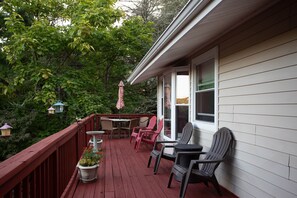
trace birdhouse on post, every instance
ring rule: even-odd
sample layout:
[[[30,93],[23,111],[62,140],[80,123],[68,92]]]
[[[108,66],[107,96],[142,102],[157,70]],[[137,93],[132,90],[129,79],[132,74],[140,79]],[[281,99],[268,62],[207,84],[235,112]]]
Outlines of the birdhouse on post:
[[[55,108],[51,107],[49,108],[48,109],[48,114],[54,114],[55,112]]]
[[[6,137],[11,135],[11,131],[12,127],[6,123],[0,128],[1,132],[1,136]]]
[[[55,108],[55,113],[62,113],[64,110],[64,104],[60,101],[59,101],[53,105],[54,110]]]

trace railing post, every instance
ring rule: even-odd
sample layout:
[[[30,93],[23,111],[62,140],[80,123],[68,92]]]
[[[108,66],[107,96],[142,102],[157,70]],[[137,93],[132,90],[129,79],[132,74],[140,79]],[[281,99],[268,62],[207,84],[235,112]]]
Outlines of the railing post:
[[[60,175],[59,162],[59,150],[57,149],[54,153],[53,158],[54,156],[54,168],[55,170],[53,176],[55,177],[54,180],[55,182],[56,180],[55,185],[55,189],[56,187],[55,193],[55,197],[59,197],[60,187],[60,183],[58,177],[59,173]]]

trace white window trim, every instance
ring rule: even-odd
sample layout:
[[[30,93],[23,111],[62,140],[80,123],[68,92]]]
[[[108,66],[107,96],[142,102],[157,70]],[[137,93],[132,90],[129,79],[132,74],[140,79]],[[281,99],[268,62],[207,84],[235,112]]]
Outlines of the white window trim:
[[[193,59],[192,58],[191,71],[191,77],[192,81],[191,88],[191,99],[192,97],[191,104],[191,111],[192,109],[191,116],[191,121],[195,127],[200,128],[198,129],[203,129],[211,131],[217,131],[218,127],[218,47],[215,47],[208,51]],[[214,122],[212,123],[204,121],[200,121],[196,120],[195,111],[196,113],[196,100],[195,93],[196,69],[196,65],[197,65],[211,59],[214,59],[215,68],[214,69],[215,80],[214,85],[214,98],[215,96],[214,105],[215,105],[214,110]]]

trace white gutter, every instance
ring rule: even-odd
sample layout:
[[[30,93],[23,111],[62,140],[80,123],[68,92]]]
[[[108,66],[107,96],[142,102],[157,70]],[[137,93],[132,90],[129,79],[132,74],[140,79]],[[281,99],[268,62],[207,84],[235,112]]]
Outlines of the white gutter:
[[[129,83],[133,84],[139,76],[143,74],[152,64],[171,47],[184,35],[198,22],[208,13],[216,6],[222,1],[220,0],[204,0],[196,1],[198,0],[189,1],[177,16],[166,29],[159,38],[150,49],[134,70],[127,80]],[[198,18],[200,19],[193,21],[188,25],[189,22],[201,12],[203,13],[204,10],[204,14]],[[205,10],[204,8],[208,6],[210,1],[210,9]]]

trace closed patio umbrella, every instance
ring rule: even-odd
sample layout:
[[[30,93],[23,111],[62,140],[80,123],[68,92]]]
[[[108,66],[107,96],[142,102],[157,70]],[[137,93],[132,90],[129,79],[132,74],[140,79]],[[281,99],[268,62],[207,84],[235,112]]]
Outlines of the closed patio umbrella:
[[[121,80],[119,84],[118,83],[119,88],[118,93],[118,100],[116,106],[116,108],[120,110],[121,109],[124,107],[124,84]]]

